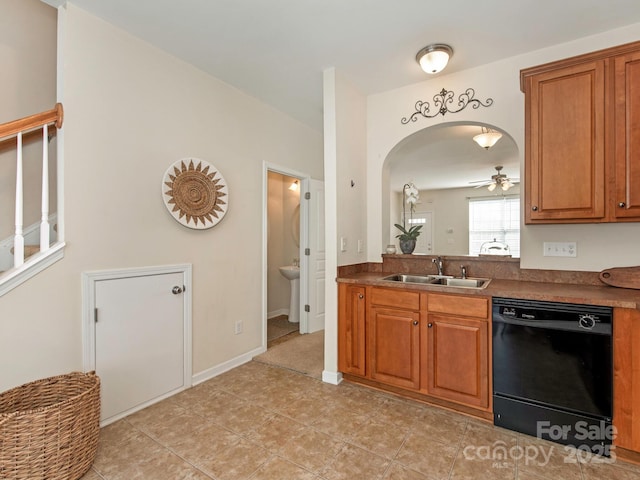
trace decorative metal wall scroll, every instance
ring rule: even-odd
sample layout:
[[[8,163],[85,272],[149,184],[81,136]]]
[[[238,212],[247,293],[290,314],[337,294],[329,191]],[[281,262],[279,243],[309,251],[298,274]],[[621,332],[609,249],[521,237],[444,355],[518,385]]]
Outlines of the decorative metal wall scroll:
[[[214,166],[202,160],[195,158],[184,158],[173,163],[166,171],[163,178],[163,200],[168,211],[178,222],[187,227],[195,229],[206,229],[214,226],[223,218],[226,213],[228,205],[228,189],[224,179]]]
[[[464,110],[470,103],[475,110],[481,106],[488,107],[493,104],[493,99],[489,98],[483,103],[481,100],[474,98],[475,94],[474,89],[469,88],[463,93],[459,95],[457,104],[459,108],[456,111],[449,108],[454,102],[454,93],[443,88],[440,92],[433,97],[433,105],[435,110],[432,114],[430,102],[416,101],[415,108],[416,111],[408,118],[403,116],[400,123],[405,124],[416,121],[418,116],[420,115],[426,118],[433,118],[440,114],[444,116],[447,113],[457,113]]]

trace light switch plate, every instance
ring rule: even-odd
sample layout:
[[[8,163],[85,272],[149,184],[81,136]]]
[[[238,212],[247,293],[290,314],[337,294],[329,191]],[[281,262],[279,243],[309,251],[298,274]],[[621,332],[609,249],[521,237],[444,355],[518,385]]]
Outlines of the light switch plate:
[[[346,252],[347,248],[347,238],[345,237],[340,237],[340,248],[341,252]]]
[[[577,247],[576,242],[544,242],[543,247],[543,256],[566,257],[577,257]]]

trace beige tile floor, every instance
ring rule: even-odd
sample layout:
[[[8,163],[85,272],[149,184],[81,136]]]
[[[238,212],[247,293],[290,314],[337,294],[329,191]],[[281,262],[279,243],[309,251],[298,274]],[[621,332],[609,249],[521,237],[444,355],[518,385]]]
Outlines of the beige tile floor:
[[[640,479],[640,467],[618,462],[603,464],[590,460],[568,464],[565,459],[575,459],[575,452],[565,452],[563,447],[494,427],[467,417],[346,383],[336,386],[279,367],[251,362],[105,427],[102,431],[96,462],[82,480],[184,479],[189,480],[370,480],[507,479],[530,480],[623,480]],[[492,453],[504,452],[508,455],[491,459]]]

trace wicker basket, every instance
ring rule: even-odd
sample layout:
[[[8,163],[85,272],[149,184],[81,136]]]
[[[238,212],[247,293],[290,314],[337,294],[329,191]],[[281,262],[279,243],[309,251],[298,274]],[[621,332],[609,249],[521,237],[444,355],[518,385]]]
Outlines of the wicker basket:
[[[78,480],[90,469],[94,460],[98,444],[100,408],[100,381],[95,372],[85,373],[76,372],[53,377],[32,382],[12,389],[0,394],[0,479],[27,480]]]

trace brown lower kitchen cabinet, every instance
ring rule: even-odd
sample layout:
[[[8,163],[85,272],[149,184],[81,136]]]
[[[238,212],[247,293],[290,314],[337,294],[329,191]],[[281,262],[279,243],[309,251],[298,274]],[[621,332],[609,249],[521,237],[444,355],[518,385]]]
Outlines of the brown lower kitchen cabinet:
[[[376,381],[390,385],[416,390],[420,389],[420,293],[415,291],[406,291],[373,287],[371,291],[368,314],[369,340],[371,346],[369,356],[371,378]]]
[[[640,320],[640,311],[634,309],[616,308],[614,312],[613,337],[614,367],[613,404],[613,423],[617,430],[617,435],[614,441],[617,456],[640,462]]]
[[[490,321],[490,298],[476,295],[444,294],[415,290],[339,283],[338,368],[348,379],[475,415],[487,419],[491,419]]]
[[[366,315],[366,304],[365,299],[366,291],[365,286],[340,283],[338,294],[339,311],[338,318],[338,367],[341,372],[364,376],[366,372],[365,358],[366,350],[366,333],[365,329]]]
[[[487,408],[489,404],[489,389],[488,322],[459,316],[430,315],[427,317],[428,329],[427,367],[424,375],[427,393],[430,395],[476,407]]]
[[[411,311],[373,306],[370,311],[371,349],[370,359],[371,363],[371,379],[391,385],[416,390],[420,389],[420,313],[416,311]]]
[[[488,298],[472,296],[466,297],[457,295],[429,294],[427,304],[427,334],[423,341],[423,351],[427,353],[422,365],[422,387],[427,394],[473,407],[487,409],[490,405],[490,376],[489,326],[490,302]]]

